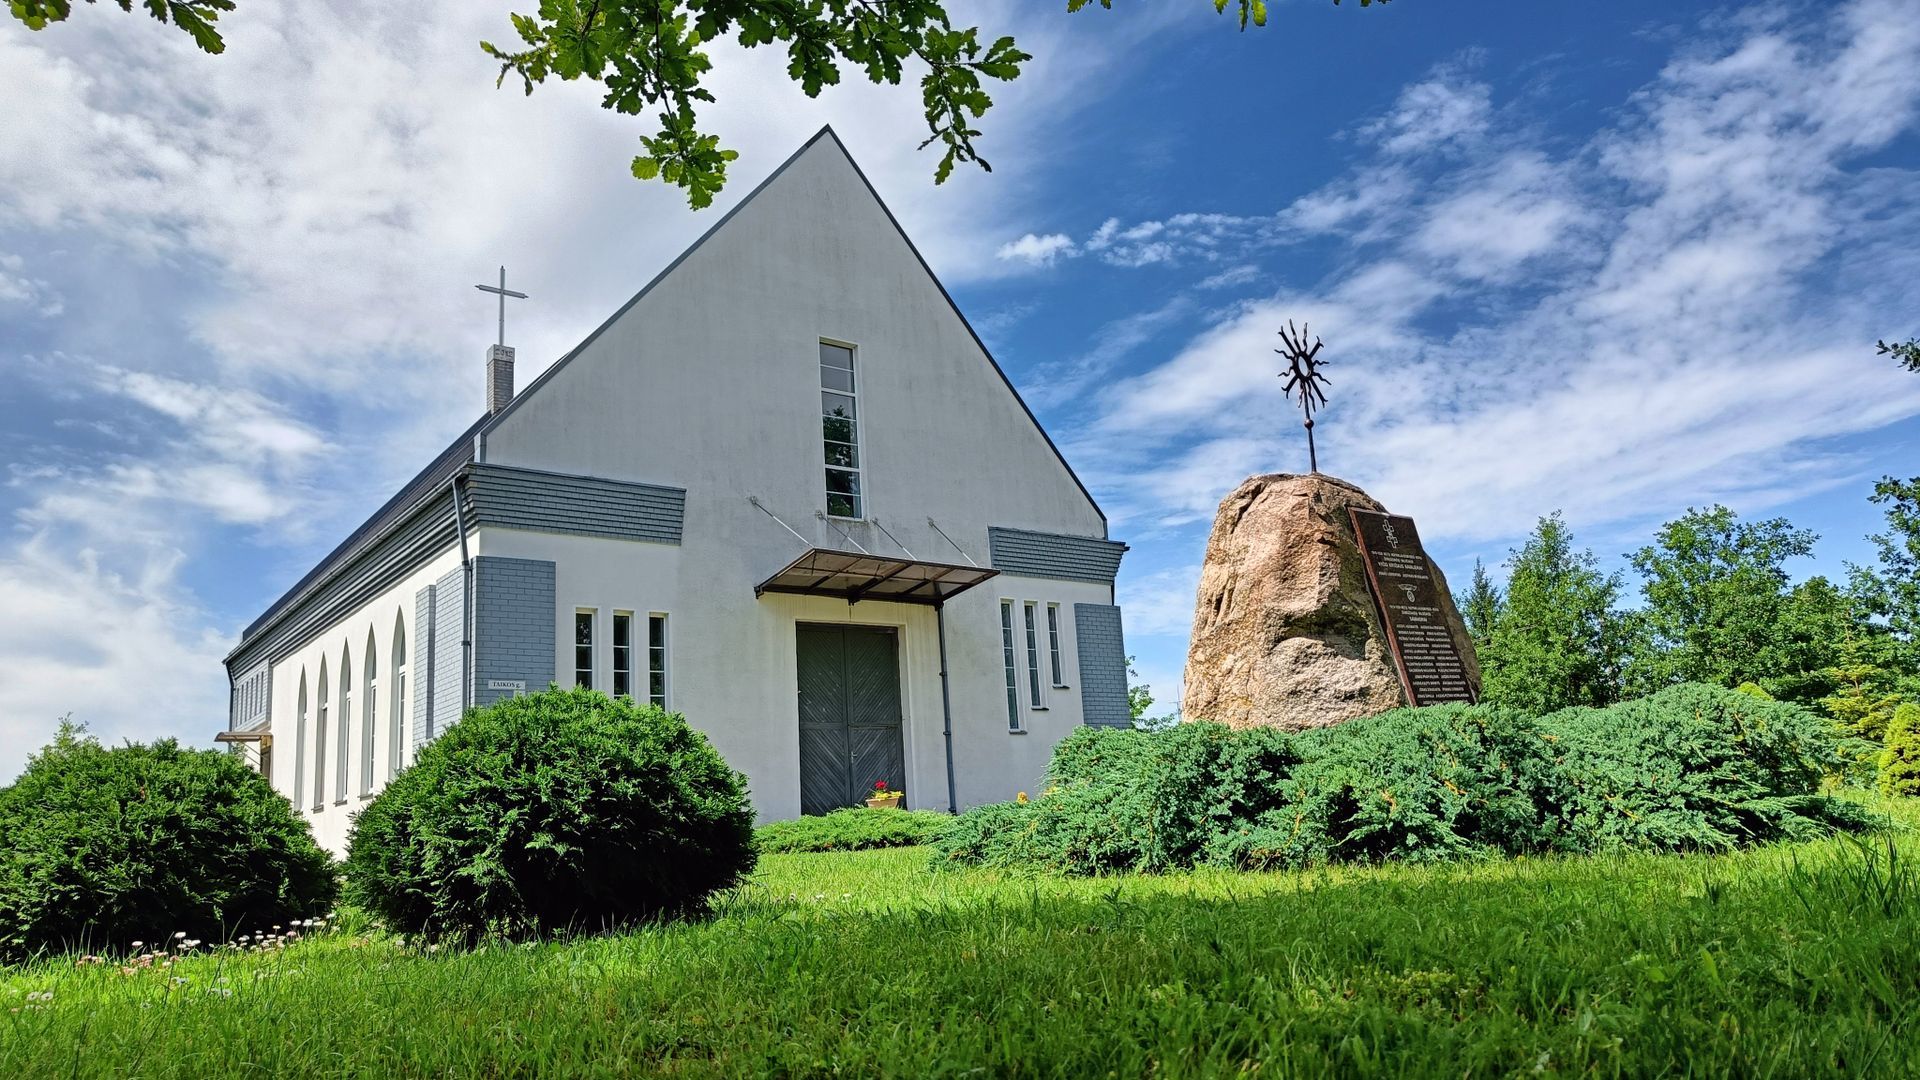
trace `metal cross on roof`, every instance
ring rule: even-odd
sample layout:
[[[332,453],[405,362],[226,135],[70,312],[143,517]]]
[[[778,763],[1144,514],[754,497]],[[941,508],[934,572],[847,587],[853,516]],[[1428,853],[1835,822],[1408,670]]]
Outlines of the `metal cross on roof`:
[[[500,266],[499,287],[482,284],[474,286],[481,291],[498,294],[499,300],[498,344],[504,347],[504,323],[505,299],[509,297],[525,299],[529,296],[522,292],[513,291],[506,288],[506,272],[504,266]]]
[[[1324,344],[1316,337],[1310,348],[1306,345],[1309,329],[1304,323],[1296,332],[1290,319],[1287,328],[1278,332],[1285,348],[1272,350],[1287,358],[1290,364],[1283,390],[1291,400],[1297,393],[1308,438],[1311,472],[1318,472],[1313,436],[1315,408],[1327,404],[1327,399],[1323,387],[1328,381],[1317,369],[1326,362],[1316,359]]]

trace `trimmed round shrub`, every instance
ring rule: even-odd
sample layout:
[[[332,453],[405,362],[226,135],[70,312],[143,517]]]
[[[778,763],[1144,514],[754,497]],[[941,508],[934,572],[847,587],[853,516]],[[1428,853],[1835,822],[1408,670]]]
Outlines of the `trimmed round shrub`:
[[[954,817],[944,812],[851,807],[793,820],[771,822],[756,829],[756,845],[761,853],[812,853],[923,845],[938,837],[954,822]]]
[[[22,776],[0,792],[0,957],[12,960],[67,950],[104,953],[125,950],[134,940],[162,943],[177,933],[213,943],[326,912],[336,893],[335,868],[304,822],[265,779],[229,753],[183,748],[172,739],[106,748],[73,726],[63,726],[55,741],[31,759]]]
[[[488,936],[519,939],[575,930],[592,930],[701,913],[714,893],[738,884],[754,866],[753,817],[744,778],[681,715],[594,691],[556,689],[508,699],[470,713],[431,744],[356,817],[346,863],[349,897],[403,933],[470,944]]]

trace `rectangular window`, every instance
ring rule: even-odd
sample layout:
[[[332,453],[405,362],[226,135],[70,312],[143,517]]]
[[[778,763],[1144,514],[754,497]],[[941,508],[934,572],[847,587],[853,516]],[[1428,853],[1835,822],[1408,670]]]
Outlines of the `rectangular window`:
[[[668,676],[667,615],[655,613],[648,617],[648,702],[665,709],[668,704]]]
[[[1046,708],[1042,694],[1038,646],[1036,603],[1028,600],[1024,605],[1024,623],[1027,669],[1031,707],[1037,709]]]
[[[1009,730],[1021,731],[1021,722],[1019,704],[1017,660],[1015,651],[1013,601],[1002,599],[1000,612]]]
[[[390,737],[388,779],[392,780],[400,769],[404,754],[403,741],[403,726],[407,712],[407,692],[408,668],[403,664],[396,669],[393,693],[393,718],[390,723],[391,731]]]
[[[1059,621],[1059,605],[1050,603],[1046,608],[1052,685],[1057,688],[1065,688]]]
[[[595,613],[591,610],[577,610],[575,617],[574,650],[575,656],[575,687],[593,689],[594,663],[593,658]]]
[[[628,612],[615,612],[613,616],[613,644],[612,694],[616,696],[632,696],[632,614]]]
[[[864,518],[863,506],[853,348],[822,342],[819,346],[826,499],[828,515],[844,518]]]

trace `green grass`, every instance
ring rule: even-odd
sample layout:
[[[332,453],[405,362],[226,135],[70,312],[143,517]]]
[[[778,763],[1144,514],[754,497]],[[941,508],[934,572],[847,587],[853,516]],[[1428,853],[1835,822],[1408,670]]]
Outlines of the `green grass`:
[[[1641,856],[1238,875],[1220,872],[1119,879],[1022,878],[988,871],[929,872],[924,848],[772,856],[714,920],[563,943],[422,954],[351,928],[265,957],[198,958],[132,976],[62,960],[0,973],[0,1077],[115,1076],[911,1076],[1506,1075],[1911,1076],[1919,1074],[1920,834],[1900,832],[1706,857]]]

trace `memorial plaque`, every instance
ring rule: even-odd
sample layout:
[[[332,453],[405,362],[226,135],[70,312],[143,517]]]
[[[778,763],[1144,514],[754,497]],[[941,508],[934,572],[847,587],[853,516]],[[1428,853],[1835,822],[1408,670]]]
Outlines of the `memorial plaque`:
[[[1356,508],[1348,508],[1371,590],[1408,702],[1415,707],[1448,702],[1474,703],[1477,697],[1449,627],[1439,592],[1412,519]]]

